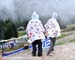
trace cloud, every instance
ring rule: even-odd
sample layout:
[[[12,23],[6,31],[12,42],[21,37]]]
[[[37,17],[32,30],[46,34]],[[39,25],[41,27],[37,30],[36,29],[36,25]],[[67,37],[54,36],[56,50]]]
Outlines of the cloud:
[[[75,15],[75,11],[74,13],[75,9],[75,0],[0,0],[0,18],[5,18],[10,17],[14,19],[18,18],[18,17],[22,19],[26,19],[29,20],[30,19],[32,14],[34,10],[40,15],[40,19],[45,20],[45,21],[49,19],[54,11],[58,13],[58,14],[61,19],[61,21],[65,22],[66,23],[70,23],[71,19],[75,19],[74,17]]]

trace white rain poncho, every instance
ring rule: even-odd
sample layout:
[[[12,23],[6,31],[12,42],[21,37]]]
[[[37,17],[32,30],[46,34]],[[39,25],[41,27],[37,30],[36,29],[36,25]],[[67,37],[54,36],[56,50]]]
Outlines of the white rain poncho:
[[[45,31],[43,26],[40,20],[39,21],[39,17],[37,13],[35,12],[33,12],[31,19],[28,24],[27,27],[26,31],[28,35],[30,43],[31,43],[36,40],[41,39],[45,39],[45,37],[43,33]]]
[[[45,25],[44,24],[45,28],[47,37],[56,37],[60,36],[60,27],[56,19],[57,19],[57,14],[54,12],[51,19],[49,19]]]

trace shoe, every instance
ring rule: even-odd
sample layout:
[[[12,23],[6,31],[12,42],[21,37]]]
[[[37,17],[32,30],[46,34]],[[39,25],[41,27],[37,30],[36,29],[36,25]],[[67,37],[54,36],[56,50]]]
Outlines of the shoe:
[[[36,56],[36,54],[31,55],[34,56]]]
[[[52,53],[48,54],[46,55],[48,56],[52,56],[54,54]]]
[[[43,54],[38,54],[39,57],[43,56],[41,55]]]

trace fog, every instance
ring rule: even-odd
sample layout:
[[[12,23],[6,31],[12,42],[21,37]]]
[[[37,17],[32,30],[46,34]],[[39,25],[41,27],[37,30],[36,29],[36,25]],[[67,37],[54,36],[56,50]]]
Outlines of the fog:
[[[5,19],[9,17],[10,18],[13,20],[17,20],[19,18],[22,20],[26,19],[24,20],[30,20],[31,18],[32,12],[35,11],[39,14],[40,18],[40,20],[41,20],[45,23],[50,17],[51,19],[51,16],[53,12],[57,12],[58,13],[58,17],[59,19],[58,20],[62,26],[63,25],[69,24],[72,23],[70,24],[75,23],[75,0],[0,0],[0,19]]]

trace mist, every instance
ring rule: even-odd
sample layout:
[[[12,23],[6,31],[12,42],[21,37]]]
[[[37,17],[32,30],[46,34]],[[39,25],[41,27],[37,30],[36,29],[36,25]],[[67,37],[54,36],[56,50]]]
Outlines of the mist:
[[[22,20],[26,19],[24,20],[30,20],[31,18],[31,14],[32,16],[33,11],[35,11],[39,14],[40,18],[40,21],[41,19],[43,23],[47,23],[46,22],[50,17],[51,19],[51,16],[53,12],[57,12],[58,14],[59,19],[57,20],[59,21],[61,25],[71,24],[75,23],[75,0],[0,0],[0,19],[4,19],[3,20],[9,17],[10,18],[13,20],[17,20],[19,18]]]

